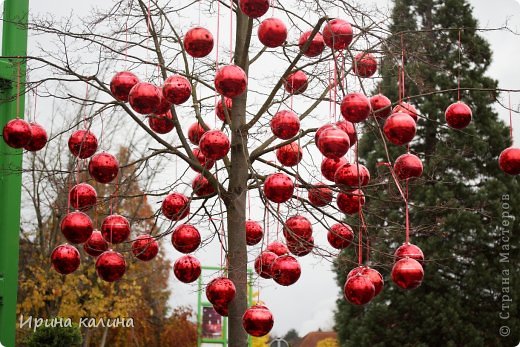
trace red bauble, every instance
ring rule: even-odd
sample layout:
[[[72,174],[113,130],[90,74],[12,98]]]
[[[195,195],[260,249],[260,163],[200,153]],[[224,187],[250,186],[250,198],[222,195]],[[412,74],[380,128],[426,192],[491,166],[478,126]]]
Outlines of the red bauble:
[[[254,266],[255,270],[257,274],[263,278],[267,279],[272,278],[272,266],[274,262],[278,257],[278,255],[270,251],[264,251],[255,259]]]
[[[317,32],[306,51],[303,52],[304,55],[308,57],[314,57],[318,56],[322,53],[325,48],[325,43],[323,37],[321,33]],[[308,40],[311,35],[312,31],[305,31],[300,37],[298,43],[300,50],[303,50],[303,47]]]
[[[171,241],[175,249],[180,252],[185,254],[190,253],[196,250],[200,245],[201,241],[201,237],[199,231],[193,226],[189,224],[181,224],[175,228],[173,232],[171,237]]]
[[[364,165],[360,164],[355,164],[347,163],[337,169],[334,180],[336,184],[351,187],[365,186],[369,183],[370,179],[370,174],[368,170]]]
[[[414,137],[416,133],[416,123],[414,119],[409,115],[405,113],[400,112],[398,113],[394,113],[386,119],[383,130],[387,139],[392,143],[396,145],[403,145],[409,143]]]
[[[162,114],[154,115],[150,115],[148,118],[149,125],[152,130],[157,133],[161,134],[165,134],[170,132],[174,127],[173,114],[169,111]]]
[[[283,231],[285,237],[289,239],[296,240],[309,240],[312,236],[312,225],[310,221],[305,217],[300,215],[296,215],[287,219],[284,226]]]
[[[98,257],[95,265],[98,276],[103,280],[109,282],[113,282],[121,279],[124,274],[126,270],[126,262],[122,254],[111,250],[110,250],[103,253]]]
[[[334,127],[334,124],[328,123],[317,129],[317,130],[315,133],[314,140],[316,145],[318,145],[321,134],[326,130],[330,129]]]
[[[215,161],[207,158],[205,156],[200,150],[199,148],[193,148],[193,153],[199,163],[203,168],[206,171],[211,169],[214,165]],[[192,166],[192,169],[198,172],[202,172],[200,170]]]
[[[326,129],[322,132],[320,134],[318,139],[317,146],[321,153],[326,157],[330,159],[338,159],[342,157],[347,153],[350,146],[350,141],[348,135],[344,131],[337,127],[333,126],[333,127]]]
[[[128,71],[123,71],[115,74],[110,83],[110,88],[111,92],[116,100],[123,102],[127,102],[129,98],[130,91],[135,85],[139,83],[138,77],[134,74]]]
[[[297,135],[300,129],[300,121],[298,117],[293,111],[283,110],[276,113],[271,120],[270,125],[272,131],[275,136],[281,139],[287,140]]]
[[[399,259],[409,258],[414,259],[420,263],[422,265],[424,261],[424,255],[421,249],[417,246],[408,242],[409,243],[404,243],[399,247],[396,250],[394,254],[395,260],[396,261],[401,260]]]
[[[307,90],[308,84],[308,78],[304,71],[300,70],[290,74],[287,78],[284,83],[285,90],[290,94],[296,95],[301,94]]]
[[[499,166],[502,171],[510,175],[516,175],[520,174],[520,148],[510,147],[502,151],[499,157]]]
[[[402,112],[400,113],[405,113],[409,115],[413,118],[416,123],[418,119],[418,112],[414,106],[408,103],[404,102],[400,102],[399,104],[394,107],[391,113],[392,114]]]
[[[78,250],[74,247],[68,244],[64,244],[56,247],[53,251],[51,255],[51,259],[52,267],[59,273],[65,275],[69,274],[75,271],[79,267],[80,263],[80,254]]]
[[[183,219],[189,215],[190,209],[190,202],[188,198],[184,195],[180,193],[171,193],[163,200],[161,208],[163,213],[165,217],[171,220],[176,221]]]
[[[257,244],[262,240],[263,234],[263,230],[262,226],[258,222],[251,220],[247,220],[245,223],[246,237],[246,241],[247,245],[252,246]]]
[[[226,120],[226,116],[225,109],[226,108],[230,121],[232,118],[232,113],[231,115],[232,105],[233,103],[231,98],[224,97],[224,103],[223,105],[221,97],[217,102],[216,109],[216,114],[219,119],[224,122],[228,122]],[[224,109],[224,104],[225,106],[225,108]]]
[[[234,298],[236,293],[236,289],[234,283],[229,279],[225,277],[218,277],[209,282],[206,287],[206,294],[208,301],[214,305],[226,307]]]
[[[272,276],[275,281],[279,284],[284,286],[288,286],[294,284],[299,278],[301,274],[301,268],[299,263],[297,259],[292,256],[288,255],[282,255],[277,258],[274,262],[272,266]]]
[[[98,146],[98,142],[96,136],[91,132],[87,130],[76,130],[71,136],[68,141],[68,146],[71,153],[75,156],[81,159],[85,159],[91,157],[96,151]]]
[[[313,250],[314,246],[314,239],[312,236],[307,240],[301,240],[297,239],[292,241],[289,237],[288,239],[287,246],[290,252],[296,256],[301,257],[302,257],[308,254]]]
[[[234,65],[228,65],[222,67],[217,71],[214,82],[217,92],[226,97],[233,98],[238,96],[242,94],[246,91],[247,85],[247,76],[243,69],[238,66]]]
[[[408,153],[402,155],[397,158],[394,164],[394,171],[399,179],[408,179],[414,177],[420,177],[423,172],[423,166],[421,160],[415,155]]]
[[[276,255],[281,256],[286,254],[289,252],[287,246],[282,243],[278,241],[274,241],[268,245],[266,249],[271,252],[275,253]]]
[[[325,206],[331,202],[333,198],[333,191],[324,184],[319,184],[309,189],[308,194],[308,199],[312,205],[317,207],[321,207]]]
[[[96,154],[89,160],[88,170],[91,176],[95,180],[100,183],[108,183],[112,181],[117,177],[119,169],[119,165],[118,161],[116,157],[110,154],[105,152],[100,153]]]
[[[148,235],[140,235],[132,242],[132,252],[135,257],[140,260],[145,261],[149,261],[155,257],[158,253],[159,249],[158,247],[158,243],[152,236]]]
[[[324,41],[327,46],[336,50],[343,50],[349,46],[353,38],[353,31],[351,25],[347,21],[340,19],[333,19],[328,22],[325,26],[323,30],[323,35]]]
[[[462,129],[466,127],[471,123],[472,117],[472,112],[469,106],[463,102],[459,101],[451,104],[446,110],[445,113],[445,117],[447,124],[451,127],[455,129]]]
[[[377,62],[373,55],[369,53],[361,52],[356,55],[354,59],[353,66],[353,71],[358,77],[366,78],[370,77],[376,73],[377,69]]]
[[[341,113],[345,120],[349,121],[353,123],[357,123],[365,121],[369,116],[371,112],[371,104],[368,98],[364,95],[360,93],[350,93],[345,96],[342,101],[340,107]]]
[[[346,214],[353,214],[359,212],[360,208],[365,204],[365,198],[363,192],[357,189],[356,190],[344,192],[340,192],[337,196],[337,205],[340,211]]]
[[[287,29],[284,23],[280,19],[274,18],[268,18],[261,22],[258,28],[258,37],[261,43],[265,46],[271,48],[279,47],[286,41],[287,37]]]
[[[344,288],[344,295],[347,300],[351,303],[357,305],[363,305],[368,303],[374,298],[375,294],[375,287],[369,277],[359,273],[347,279]]]
[[[255,337],[259,337],[267,335],[271,330],[274,324],[274,320],[272,314],[267,307],[259,304],[256,304],[247,309],[244,314],[242,318],[242,322],[244,330],[250,335]]]
[[[129,221],[123,216],[116,214],[112,214],[104,218],[101,228],[101,232],[105,240],[110,243],[115,244],[121,243],[125,241],[129,237],[131,230]]]
[[[358,266],[350,271],[347,276],[347,280],[350,278],[359,274],[366,276],[370,279],[375,288],[375,296],[377,296],[382,290],[384,286],[384,281],[382,275],[376,270],[372,268],[365,266]]]
[[[270,4],[269,0],[239,0],[240,10],[249,17],[254,18],[258,18],[264,15],[268,11]]]
[[[296,141],[281,147],[276,150],[276,156],[278,160],[282,165],[291,167],[297,165],[301,161],[303,153],[301,148]]]
[[[154,112],[157,115],[161,115],[171,111],[172,103],[167,100],[163,97],[162,92],[160,94],[160,101],[157,105]],[[158,89],[162,90],[162,86]]]
[[[96,204],[97,200],[97,194],[94,188],[90,185],[86,183],[81,183],[76,185],[70,190],[69,195],[69,201],[71,206],[76,209],[83,210],[87,210]]]
[[[288,201],[292,197],[294,190],[294,184],[290,177],[283,173],[270,174],[265,180],[263,190],[266,198],[276,203],[282,203]]]
[[[391,100],[384,95],[382,94],[378,94],[373,96],[369,99],[371,106],[372,110],[375,116],[379,118],[387,118],[392,112],[391,104],[392,106]]]
[[[202,153],[208,158],[212,160],[218,160],[224,158],[230,150],[230,143],[229,139],[225,133],[219,130],[211,130],[204,133],[201,137],[199,142],[199,146]]]
[[[3,138],[7,145],[13,148],[22,148],[30,143],[31,139],[31,128],[29,124],[25,120],[16,118],[11,120],[4,126],[3,131]]]
[[[424,277],[424,271],[422,266],[417,260],[410,258],[399,259],[394,265],[391,274],[393,282],[403,289],[412,289],[416,288],[420,286]]]
[[[70,242],[75,244],[87,242],[93,231],[93,225],[91,220],[89,216],[82,212],[76,211],[67,214],[62,220],[60,226],[61,231],[66,239]]]
[[[174,266],[174,274],[178,280],[184,283],[191,283],[198,279],[201,273],[201,265],[199,260],[193,256],[189,255],[184,255],[175,261]]]
[[[200,139],[202,136],[206,131],[203,127],[202,125],[197,122],[198,123],[194,123],[189,127],[188,132],[188,137],[191,143],[198,146],[199,144]]]
[[[165,80],[162,90],[162,94],[166,100],[175,105],[179,105],[185,102],[191,97],[192,87],[189,81],[185,77],[178,75],[172,75]]]
[[[332,225],[329,230],[327,234],[327,240],[331,246],[337,249],[344,249],[348,247],[352,242],[354,238],[354,234],[351,227],[349,225],[341,223],[337,223]]]
[[[340,121],[336,123],[335,123],[337,127],[344,131],[348,136],[350,141],[350,145],[352,148],[357,141],[357,135],[356,130],[352,122],[347,121],[343,120],[345,121]]]
[[[157,107],[161,101],[161,90],[156,86],[150,83],[144,82],[139,82],[130,90],[128,100],[130,105],[135,112],[142,114],[148,114],[155,113]]]
[[[200,27],[194,27],[185,34],[183,43],[185,51],[191,56],[197,58],[205,57],[212,51],[214,44],[213,36],[210,31],[204,28]]]
[[[334,159],[324,158],[321,164],[321,172],[324,177],[328,180],[330,181],[334,181],[335,175],[336,172],[338,168],[345,164],[347,164],[347,160],[343,157],[338,159]]]
[[[29,143],[24,146],[24,149],[31,151],[38,151],[42,149],[46,144],[48,139],[46,130],[40,125],[36,123],[33,122],[29,123],[30,127],[30,139]]]
[[[223,306],[213,305],[214,310],[220,315],[226,317],[229,315],[229,310],[228,306]]]
[[[194,194],[200,197],[205,196],[211,195],[215,193],[215,190],[213,186],[206,177],[205,178],[202,174],[198,174],[194,179],[192,182],[192,187]]]
[[[94,230],[88,240],[83,244],[83,248],[86,253],[94,257],[98,256],[107,250],[109,246],[108,242],[106,241],[99,230]]]

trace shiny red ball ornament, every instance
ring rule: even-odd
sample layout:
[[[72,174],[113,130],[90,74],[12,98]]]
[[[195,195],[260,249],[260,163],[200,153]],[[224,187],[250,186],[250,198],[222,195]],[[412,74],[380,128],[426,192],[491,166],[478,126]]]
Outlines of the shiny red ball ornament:
[[[236,293],[236,289],[234,283],[229,279],[225,277],[217,277],[208,283],[206,287],[206,294],[208,301],[214,305],[223,306],[227,306],[234,298]]]
[[[190,97],[192,92],[192,87],[190,82],[185,77],[178,75],[172,75],[166,79],[163,86],[162,91],[164,98],[174,105],[178,105],[182,104],[187,101]]]
[[[327,205],[332,202],[333,196],[333,192],[329,187],[324,184],[318,184],[309,189],[308,194],[308,199],[312,205],[318,207],[322,207]]]
[[[400,113],[405,113],[412,117],[416,123],[418,119],[418,112],[416,108],[412,105],[408,103],[404,102],[400,102],[399,104],[394,107],[391,113],[392,114],[402,112]]]
[[[288,35],[286,26],[280,19],[274,18],[268,18],[261,22],[258,28],[258,37],[261,43],[266,47],[273,48],[281,46],[286,40]]]
[[[307,240],[294,240],[288,241],[291,239],[288,239],[287,246],[290,252],[294,255],[300,257],[302,257],[312,252],[312,251],[314,247],[314,239],[312,236]]]
[[[450,105],[449,105],[445,112],[445,118],[447,123],[451,128],[458,129],[462,129],[466,127],[471,123],[472,117],[472,112],[470,107],[463,102],[459,101]]]
[[[144,82],[139,82],[131,89],[129,95],[128,100],[130,105],[134,111],[140,114],[148,114],[155,113],[157,107],[161,101],[161,90],[156,86],[150,83]]]
[[[3,130],[3,138],[7,145],[13,148],[22,148],[27,145],[28,145],[31,140],[31,128],[29,123],[22,119],[11,119],[4,127]]]
[[[112,181],[117,177],[119,170],[119,164],[117,158],[111,154],[104,152],[96,154],[89,160],[88,170],[91,176],[95,180],[100,183],[108,183]]]
[[[348,121],[343,120],[345,121],[340,121],[335,123],[337,127],[344,131],[348,136],[350,141],[350,145],[352,148],[357,141],[357,134],[353,123]]]
[[[71,136],[68,141],[68,146],[71,153],[75,156],[81,159],[85,159],[91,157],[96,151],[98,147],[98,142],[96,137],[93,133],[88,130],[76,130]]]
[[[210,31],[202,27],[194,27],[185,34],[183,42],[184,48],[189,55],[195,58],[199,58],[204,57],[211,53],[213,49],[214,43],[213,37]]]
[[[300,215],[296,215],[287,219],[284,226],[283,231],[285,237],[288,238],[298,239],[305,240],[309,240],[312,235],[312,225],[310,221],[305,217]]]
[[[300,278],[301,274],[301,268],[299,263],[297,259],[292,256],[288,255],[282,255],[277,258],[274,262],[272,266],[272,276],[275,281],[279,284],[284,286],[288,286],[293,284]]]
[[[311,42],[309,46],[303,53],[306,57],[315,57],[320,55],[324,51],[325,47],[325,43],[323,37],[321,33],[317,32]],[[311,35],[312,31],[305,31],[300,37],[298,43],[299,47],[302,51],[305,44],[309,39]]]
[[[266,249],[271,252],[275,253],[276,255],[281,256],[287,254],[289,251],[286,245],[278,241],[274,241],[268,245]]]
[[[414,259],[420,263],[422,265],[424,261],[424,255],[421,249],[417,246],[408,242],[404,242],[401,246],[397,248],[394,254],[395,260],[396,261],[397,261],[401,259],[408,258]]]
[[[103,280],[109,282],[113,282],[121,279],[124,274],[126,270],[126,262],[122,254],[111,250],[102,253],[97,259],[95,265],[98,276]]]
[[[371,111],[371,104],[368,98],[364,95],[360,93],[348,93],[343,99],[340,106],[341,113],[345,120],[349,121],[353,123],[357,123],[365,121],[370,115]]]
[[[334,182],[336,170],[343,165],[348,163],[346,159],[346,158],[343,157],[338,159],[333,159],[325,158],[322,160],[321,167],[321,172],[324,177],[328,180]]]
[[[402,155],[397,158],[394,164],[394,171],[398,178],[403,180],[415,177],[420,177],[423,172],[423,165],[420,159],[414,154],[407,153]]]
[[[213,186],[206,177],[205,178],[202,174],[198,174],[194,179],[192,182],[192,187],[194,194],[200,197],[205,196],[211,195],[215,193],[215,190]]]
[[[229,307],[227,306],[223,306],[213,305],[214,310],[220,315],[226,317],[228,317],[229,313]]]
[[[194,148],[192,152],[197,160],[204,170],[210,170],[214,165],[215,161],[207,158],[205,156],[200,150],[199,148]],[[192,169],[198,172],[202,172],[200,170],[192,166]]]
[[[76,244],[83,243],[87,241],[91,235],[93,231],[93,225],[91,220],[89,216],[82,212],[76,211],[67,214],[62,220],[60,226],[61,231],[65,238],[70,242]]]
[[[256,304],[247,309],[244,314],[242,318],[242,324],[245,331],[250,335],[255,337],[259,337],[267,335],[271,330],[274,324],[274,319],[272,314],[266,306],[258,304]]]
[[[377,296],[382,290],[384,286],[384,281],[382,275],[376,270],[367,266],[358,266],[350,271],[347,276],[347,280],[352,277],[358,275],[358,274],[366,276],[370,279],[375,288],[375,296]]]
[[[198,123],[194,123],[189,127],[188,132],[188,137],[191,143],[198,146],[199,144],[200,139],[202,136],[206,131],[203,127],[202,125],[197,122]]]
[[[258,18],[264,15],[268,10],[270,6],[269,0],[239,0],[239,4],[241,11],[249,17],[254,18]]]
[[[148,235],[139,235],[132,243],[132,252],[135,257],[140,260],[145,261],[149,261],[153,259],[157,255],[159,250],[158,243],[152,236]]]
[[[288,201],[292,197],[294,190],[294,184],[290,177],[283,173],[277,173],[269,175],[265,180],[264,183],[263,191],[267,199],[268,199],[276,203],[282,203]]]
[[[398,113],[394,113],[386,119],[383,129],[384,133],[386,137],[392,144],[397,145],[403,145],[409,143],[414,137],[416,133],[416,123],[412,117],[405,113],[400,112]]]
[[[226,120],[226,108],[230,121],[232,118],[232,113],[231,115],[232,105],[233,103],[231,98],[224,97],[224,102],[223,104],[222,99],[217,100],[216,110],[216,114],[219,119],[224,122],[228,122]]]
[[[229,98],[233,98],[238,96],[242,94],[246,91],[247,85],[247,76],[243,69],[238,66],[234,65],[228,65],[222,67],[217,71],[214,82],[217,92],[222,95]]]
[[[267,279],[272,278],[272,266],[274,262],[278,257],[278,255],[270,251],[264,251],[255,259],[254,266],[255,270],[257,274],[263,278]]]
[[[330,159],[338,159],[344,156],[348,151],[350,147],[350,141],[348,135],[344,131],[334,125],[333,127],[324,130],[319,136],[317,146],[320,152],[326,157]]]
[[[193,252],[200,246],[201,241],[201,237],[199,232],[197,228],[189,224],[181,224],[175,228],[173,232],[171,237],[171,241],[175,249],[180,252],[185,254]]]
[[[337,223],[332,225],[329,230],[327,234],[327,239],[329,243],[333,248],[340,249],[344,249],[350,246],[354,238],[354,234],[351,227],[349,225],[342,223]]]
[[[96,190],[89,184],[85,183],[81,183],[74,186],[69,192],[69,201],[71,206],[76,209],[83,210],[87,210],[96,204],[97,200],[97,195]]]
[[[366,186],[370,180],[370,174],[368,170],[364,165],[355,163],[347,163],[336,170],[334,182],[338,185],[342,185],[350,187]]]
[[[263,230],[262,226],[258,222],[251,220],[247,220],[245,223],[246,237],[246,241],[247,245],[252,246],[257,244],[262,240],[263,234]]]
[[[88,240],[83,244],[83,248],[85,252],[91,256],[96,257],[108,250],[109,245],[99,230],[94,230]]]
[[[211,130],[204,133],[201,137],[199,143],[199,147],[202,153],[208,158],[212,160],[218,160],[224,158],[230,150],[230,143],[229,139],[225,133],[219,130]]]
[[[334,124],[328,123],[317,129],[317,130],[315,133],[314,140],[316,145],[318,145],[321,134],[326,130],[330,129],[334,127]]]
[[[362,52],[357,54],[354,58],[353,65],[353,73],[362,78],[367,78],[373,76],[377,70],[377,62],[373,55],[369,53]]]
[[[301,70],[295,72],[290,74],[286,79],[284,83],[284,87],[286,91],[290,94],[297,95],[304,93],[307,89],[308,85],[308,78],[305,72]]]
[[[510,175],[520,175],[520,148],[510,147],[502,151],[499,157],[499,166],[502,171]]]
[[[78,250],[73,246],[66,244],[62,244],[64,245],[57,246],[53,251],[51,255],[51,263],[53,268],[59,273],[65,275],[69,274],[75,271],[79,267],[80,263],[80,254]]]
[[[359,273],[347,279],[344,288],[344,295],[347,300],[351,303],[357,305],[365,305],[373,299],[375,295],[375,287],[369,277]]]
[[[394,265],[391,273],[392,281],[402,289],[414,289],[420,286],[424,277],[424,271],[422,266],[417,260],[410,258],[405,258],[397,261]]]
[[[290,167],[297,165],[302,159],[303,152],[301,148],[296,141],[281,147],[276,150],[276,156],[278,160],[282,165]]]
[[[325,26],[323,30],[323,37],[324,41],[327,46],[336,50],[342,50],[348,47],[352,41],[353,37],[353,32],[352,27],[347,21],[340,19],[333,19],[328,22]]]
[[[176,221],[183,219],[189,215],[190,209],[190,202],[188,198],[184,195],[180,193],[171,193],[163,200],[161,208],[163,213],[165,217],[171,220]]]
[[[155,109],[154,114],[159,115],[161,115],[171,111],[172,103],[167,100],[164,97],[161,91],[160,96],[160,100],[159,104],[157,104]],[[162,87],[160,89],[162,92]]]
[[[356,190],[344,192],[340,192],[337,196],[337,205],[340,211],[346,214],[353,214],[359,212],[360,208],[365,204],[365,198],[363,192],[357,189]]]
[[[387,118],[392,112],[391,104],[392,106],[391,100],[384,95],[382,94],[378,94],[373,96],[369,99],[371,106],[372,110],[375,116],[379,118]]]
[[[169,111],[162,114],[158,114],[150,115],[148,118],[149,125],[151,129],[155,132],[159,134],[165,134],[170,132],[174,127],[173,114]]]
[[[31,151],[38,151],[44,148],[47,142],[48,138],[46,130],[39,124],[32,122],[29,123],[30,129],[30,139],[29,143],[24,146],[24,149]]]
[[[115,74],[112,79],[110,83],[110,88],[111,92],[116,100],[123,102],[127,102],[129,98],[130,91],[135,85],[139,83],[138,77],[134,74],[128,71],[123,71]]]
[[[114,244],[118,244],[123,242],[127,240],[129,236],[131,231],[129,222],[124,216],[116,214],[112,214],[104,218],[101,228],[101,232],[105,240],[110,243]]]
[[[200,261],[192,255],[184,255],[176,260],[174,264],[174,274],[178,280],[184,283],[191,283],[198,279],[202,271]]]
[[[300,129],[300,121],[298,117],[293,111],[283,110],[276,113],[271,120],[270,125],[272,131],[275,136],[281,139],[287,140],[297,135]]]

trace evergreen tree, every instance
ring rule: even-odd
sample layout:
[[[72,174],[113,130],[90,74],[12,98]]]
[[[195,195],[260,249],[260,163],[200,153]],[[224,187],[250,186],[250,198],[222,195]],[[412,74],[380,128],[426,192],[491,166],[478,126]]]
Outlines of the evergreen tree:
[[[426,256],[424,281],[417,290],[403,291],[390,281],[394,250],[404,241],[404,203],[386,167],[377,164],[388,160],[376,123],[368,123],[360,143],[359,156],[379,182],[365,191],[368,198],[365,206],[371,249],[371,263],[386,277],[383,292],[365,307],[356,307],[340,298],[336,314],[336,326],[342,346],[514,346],[519,342],[520,326],[518,307],[520,271],[514,260],[518,260],[519,223],[508,216],[520,216],[520,186],[517,178],[506,175],[499,170],[497,160],[501,151],[510,145],[508,129],[492,108],[496,95],[497,82],[485,75],[492,55],[489,45],[478,33],[471,6],[464,0],[396,0],[392,15],[391,37],[385,50],[380,91],[394,101],[398,100],[397,76],[402,47],[405,53],[406,95],[411,96],[409,100],[419,111],[418,132],[409,149],[423,160],[424,168],[423,177],[410,182],[410,204],[411,242],[421,247]],[[444,118],[445,107],[457,100],[457,92],[437,92],[456,88],[460,69],[461,98],[473,111],[473,122],[461,132],[447,127]],[[343,288],[345,277],[356,258],[349,248],[336,263],[339,285]],[[399,147],[389,144],[388,148],[391,162],[406,151],[405,147]],[[502,337],[499,330],[502,325],[510,327],[510,336]],[[459,66],[459,27],[462,49]]]

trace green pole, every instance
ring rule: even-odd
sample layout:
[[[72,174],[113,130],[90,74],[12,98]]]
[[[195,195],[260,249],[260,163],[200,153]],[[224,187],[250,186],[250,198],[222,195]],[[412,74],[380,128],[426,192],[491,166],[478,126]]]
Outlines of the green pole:
[[[7,347],[15,347],[16,323],[16,311],[18,280],[19,239],[20,225],[22,151],[9,148],[2,139],[0,143],[0,342]],[[0,65],[0,99],[0,128],[3,129],[4,125],[10,120],[17,117],[23,118],[25,102],[24,93],[26,67],[24,58],[27,54],[27,28],[29,0],[5,0],[4,4],[2,42],[2,57],[22,57],[18,59],[10,58],[1,58]],[[17,99],[17,87],[18,75],[20,83],[20,94]]]

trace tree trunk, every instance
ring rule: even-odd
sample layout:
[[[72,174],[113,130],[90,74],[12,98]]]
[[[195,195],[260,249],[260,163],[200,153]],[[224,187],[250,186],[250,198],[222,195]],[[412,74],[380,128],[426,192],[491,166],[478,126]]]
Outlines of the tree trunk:
[[[106,327],[105,326],[102,337],[100,344],[100,347],[105,347],[106,342],[108,333],[108,329],[110,328]]]

